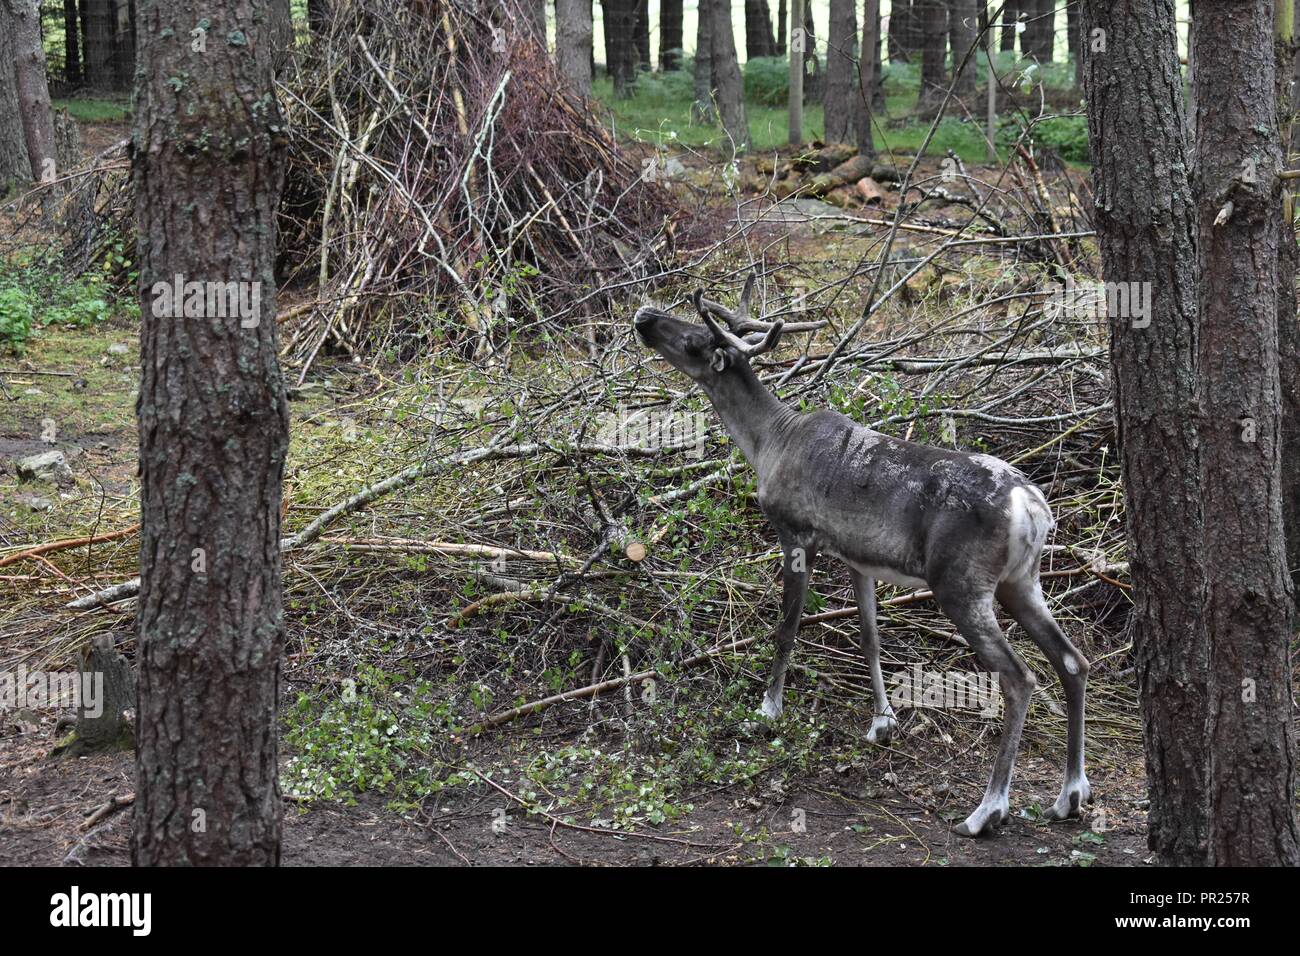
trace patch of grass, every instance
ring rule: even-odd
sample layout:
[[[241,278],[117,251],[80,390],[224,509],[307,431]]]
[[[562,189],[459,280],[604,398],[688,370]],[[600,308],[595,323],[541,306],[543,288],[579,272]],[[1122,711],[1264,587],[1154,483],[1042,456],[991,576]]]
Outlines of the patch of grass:
[[[131,115],[128,102],[108,99],[74,98],[52,100],[52,106],[57,109],[66,108],[72,117],[79,122],[92,123],[110,123],[127,121]]]
[[[729,153],[729,145],[719,123],[698,123],[692,118],[693,82],[689,60],[681,71],[639,74],[633,98],[616,100],[610,78],[598,75],[593,84],[594,95],[612,112],[617,132],[632,139],[662,145],[673,141],[692,148],[719,148]],[[754,151],[768,151],[788,146],[788,62],[784,57],[750,59],[744,66],[746,108]],[[885,115],[875,117],[874,143],[879,152],[915,153],[925,139],[930,123],[913,116],[919,88],[919,63],[889,63],[883,66],[882,78],[886,99]],[[1040,83],[1050,90],[1069,90],[1073,84],[1073,67],[1068,61],[1040,66],[1009,51],[997,55],[996,68],[1004,83],[1027,93]],[[966,120],[954,114],[943,119],[928,147],[926,154],[944,156],[950,149],[968,163],[983,163],[988,159],[981,112],[980,118]],[[1070,162],[1086,162],[1086,130],[1082,118],[1064,117],[1037,125],[1038,141],[1057,148]],[[805,104],[803,126],[805,141],[823,138],[825,130],[823,105],[810,102]],[[982,59],[975,67],[979,82],[983,83],[986,65]],[[999,152],[1005,154],[1006,140],[999,134]],[[983,104],[983,92],[976,97]]]
[[[635,96],[626,100],[615,99],[611,80],[598,77],[592,86],[595,94],[613,113],[616,132],[633,140],[661,145],[675,142],[691,148],[718,148],[729,154],[731,147],[719,123],[696,123],[691,114],[692,94],[690,73],[685,70],[667,74],[643,74],[638,78]],[[768,66],[757,67],[756,79],[752,82],[747,68],[747,115],[753,148],[757,152],[766,152],[786,147],[790,138],[787,106],[774,94]],[[930,124],[907,120],[915,100],[915,89],[888,90],[886,116],[877,118],[874,141],[879,152],[915,152],[923,140]],[[943,120],[926,153],[943,156],[950,148],[968,163],[984,162],[987,153],[981,125],[953,118]],[[810,141],[824,137],[824,108],[818,103],[806,103],[803,118],[804,140]],[[891,117],[902,119],[902,125],[893,125]],[[768,64],[769,60],[756,60],[757,64]]]

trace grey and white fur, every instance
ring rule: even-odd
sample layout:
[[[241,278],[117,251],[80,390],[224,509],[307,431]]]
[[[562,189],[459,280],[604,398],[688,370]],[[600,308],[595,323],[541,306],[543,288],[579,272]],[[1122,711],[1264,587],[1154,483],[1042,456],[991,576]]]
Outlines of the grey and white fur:
[[[1056,821],[1079,813],[1092,794],[1084,769],[1084,708],[1088,663],[1062,632],[1046,605],[1039,580],[1040,554],[1054,521],[1043,493],[1020,471],[995,457],[947,450],[889,437],[830,410],[800,413],[779,401],[756,377],[749,358],[777,346],[783,323],[763,323],[747,317],[754,284],[751,276],[736,313],[695,293],[702,326],[649,306],[639,309],[633,321],[638,338],[704,389],[729,434],[757,474],[759,505],[776,531],[784,554],[783,615],[776,632],[777,651],[760,712],[769,719],[780,715],[785,672],[800,623],[811,567],[819,553],[837,557],[849,567],[861,619],[861,649],[870,670],[875,708],[868,739],[886,743],[898,727],[881,674],[875,581],[927,587],[987,670],[996,674],[1006,704],[1001,742],[983,800],[955,831],[972,837],[998,828],[1009,815],[1009,785],[1028,705],[1037,683],[1034,675],[1004,637],[993,608],[995,599],[1045,653],[1063,683],[1069,717],[1064,786],[1045,816]]]

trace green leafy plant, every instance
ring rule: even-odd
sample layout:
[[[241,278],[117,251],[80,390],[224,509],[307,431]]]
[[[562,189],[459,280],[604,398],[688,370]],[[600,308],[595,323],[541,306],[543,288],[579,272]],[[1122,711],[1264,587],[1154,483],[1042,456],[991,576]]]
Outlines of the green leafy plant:
[[[32,328],[34,309],[32,296],[23,289],[12,283],[0,284],[0,345],[18,352],[22,351]]]

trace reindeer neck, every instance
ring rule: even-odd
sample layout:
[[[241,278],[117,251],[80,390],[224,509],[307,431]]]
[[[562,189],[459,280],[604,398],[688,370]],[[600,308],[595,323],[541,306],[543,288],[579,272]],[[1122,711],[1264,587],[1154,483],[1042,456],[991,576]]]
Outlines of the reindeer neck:
[[[738,364],[731,372],[704,389],[731,438],[739,447],[750,464],[757,467],[760,453],[797,413],[777,399],[760,381],[748,365]]]

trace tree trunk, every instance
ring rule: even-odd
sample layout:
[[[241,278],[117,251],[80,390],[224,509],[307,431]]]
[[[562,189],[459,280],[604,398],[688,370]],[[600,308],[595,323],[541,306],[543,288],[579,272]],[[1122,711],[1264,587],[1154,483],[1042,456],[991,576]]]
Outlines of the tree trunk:
[[[856,0],[830,0],[830,10],[824,107],[825,140],[829,143],[849,142],[855,138],[854,120],[862,90],[858,75]]]
[[[636,46],[636,65],[639,70],[647,72],[652,69],[649,23],[649,5],[648,0],[639,0],[636,9],[636,24],[635,28]]]
[[[732,0],[707,0],[709,14],[711,18],[710,36],[712,49],[711,63],[716,82],[718,111],[724,128],[736,152],[743,152],[750,147],[750,138],[744,101],[742,76],[739,67],[732,22]]]
[[[860,63],[856,76],[858,87],[854,111],[854,130],[855,142],[860,153],[867,157],[875,157],[872,124],[873,113],[878,110],[878,98],[882,96],[879,84],[880,68],[880,0],[864,0]]]
[[[801,144],[803,139],[802,129],[804,92],[804,58],[806,51],[806,36],[804,28],[803,6],[804,0],[791,0],[791,29],[789,41],[788,126],[788,139],[791,144]]]
[[[713,61],[712,18],[709,14],[709,6],[715,0],[699,0],[700,4],[697,20],[696,49],[693,66],[693,86],[694,100],[692,110],[692,117],[695,122],[703,124],[712,123],[717,117],[715,102],[715,86]]]
[[[683,0],[662,0],[660,7],[660,71],[680,70],[683,51],[684,34],[683,29]]]
[[[745,0],[746,51],[748,60],[758,57],[770,57],[776,55],[776,44],[773,36],[770,9],[767,0]]]
[[[130,88],[134,68],[134,27],[133,0],[81,0],[83,47],[83,72],[87,85],[106,90],[120,90]]]
[[[280,541],[281,483],[287,449],[287,402],[277,358],[276,218],[286,143],[274,90],[269,8],[265,0],[141,0],[142,70],[135,100],[133,169],[140,269],[142,375],[138,401],[142,519],[138,619],[137,769],[132,854],[134,865],[276,865],[280,860],[281,798],[278,785],[276,709],[283,647]],[[177,281],[206,284],[207,297],[187,295],[183,304],[163,292]],[[210,22],[206,53],[192,53],[188,39],[196,22]],[[221,292],[226,282],[239,300],[237,311]]]
[[[124,90],[130,89],[134,81],[136,23],[135,0],[118,0],[114,25],[114,70],[113,77],[115,89]]]
[[[613,78],[615,96],[622,99],[630,98],[634,95],[637,54],[636,35],[636,19],[639,0],[604,0],[607,57],[612,61],[607,65]]]
[[[12,63],[15,76],[18,105],[32,178],[36,180],[53,180],[57,175],[57,156],[51,107],[47,82],[46,63],[41,34],[39,0],[0,0],[6,8],[8,22],[4,27],[12,33],[14,47]]]
[[[1285,191],[1279,253],[1278,322],[1282,416],[1282,502],[1288,564],[1293,585],[1293,600],[1300,595],[1300,317],[1297,313],[1295,281],[1298,253],[1293,223],[1295,190]],[[1297,105],[1294,75],[1300,61],[1294,45],[1296,4],[1293,0],[1278,0],[1274,50],[1277,63],[1278,121],[1283,143],[1293,142],[1296,126],[1292,118]]]
[[[969,99],[974,97],[976,90],[976,68],[978,60],[974,53],[970,56],[964,69],[959,70],[960,65],[975,42],[978,28],[977,0],[949,0],[949,46],[951,50],[954,95]]]
[[[939,108],[947,89],[947,74],[946,63],[948,11],[943,0],[914,0],[913,9],[920,22],[923,33],[921,80],[916,111],[925,117],[931,115]]]
[[[804,102],[822,102],[824,94],[824,67],[817,51],[817,41],[811,0],[804,0],[804,29],[805,33],[804,60]]]
[[[919,17],[918,5],[924,0],[892,0],[889,24],[888,51],[891,62],[909,63],[921,51],[922,41],[922,27]]]
[[[20,119],[15,70],[7,68],[0,68],[0,197],[4,197],[13,189],[30,183],[32,178],[25,134]],[[0,5],[0,48],[0,65],[14,63],[14,31],[8,20],[8,7]]]
[[[593,38],[592,9],[590,0],[556,0],[556,55],[558,66],[575,90],[584,96],[590,96],[592,80],[591,63]]]
[[[1022,5],[1027,15],[1026,29],[1022,35],[1022,53],[1027,58],[1035,59],[1042,64],[1052,62],[1055,37],[1056,0],[1023,0]]]
[[[788,33],[787,29],[788,17],[787,0],[778,0],[777,24],[775,37],[776,47],[776,56],[787,56],[787,47]]]
[[[1095,207],[1104,278],[1110,283],[1149,283],[1149,310],[1145,319],[1110,310],[1111,361],[1134,605],[1130,618],[1134,660],[1144,731],[1147,783],[1150,797],[1148,843],[1164,864],[1203,863],[1210,836],[1205,759],[1209,647],[1204,618],[1206,585],[1200,451],[1197,437],[1195,215],[1190,184],[1173,0],[1115,5],[1112,0],[1083,0],[1083,29],[1104,31],[1105,49],[1085,48],[1085,82]]]
[[[1000,48],[1002,52],[1012,51],[1016,49],[1017,28],[1022,14],[1022,0],[1004,0],[1000,41]]]
[[[612,79],[614,77],[616,56],[614,35],[610,27],[612,14],[610,9],[619,0],[600,0],[602,11],[602,32],[604,45],[606,76]],[[593,76],[595,71],[593,63]]]
[[[80,85],[82,78],[81,69],[79,22],[77,0],[64,0],[64,32],[65,46],[64,77],[69,86]]]
[[[1198,189],[1199,340],[1202,410],[1202,486],[1206,553],[1215,556],[1204,614],[1211,636],[1209,730],[1210,864],[1291,867],[1300,864],[1300,835],[1296,828],[1292,693],[1289,654],[1292,614],[1281,507],[1281,422],[1277,300],[1281,154],[1276,123],[1273,0],[1198,0],[1194,33],[1198,114],[1193,170]]]
[[[1083,63],[1081,17],[1078,2],[1069,2],[1067,6],[1067,36],[1069,56],[1074,66],[1074,82],[1076,87],[1082,90],[1083,82]]]

